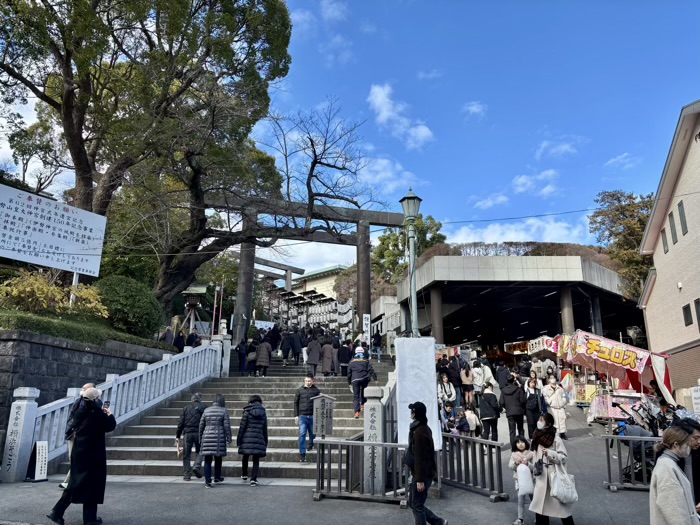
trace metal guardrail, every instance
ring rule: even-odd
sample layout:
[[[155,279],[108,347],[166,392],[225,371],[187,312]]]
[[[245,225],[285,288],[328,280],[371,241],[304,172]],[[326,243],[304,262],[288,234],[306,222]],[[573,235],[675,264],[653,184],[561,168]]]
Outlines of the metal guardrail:
[[[492,502],[507,501],[510,496],[503,490],[503,482],[501,452],[505,444],[477,438],[444,433],[442,437],[443,441],[443,449],[441,455],[442,469],[441,480],[445,484],[487,496]]]
[[[655,462],[655,454],[653,450],[653,445],[661,441],[661,437],[644,437],[609,435],[601,436],[605,443],[607,470],[607,481],[603,483],[612,492],[617,492],[619,488],[635,490],[649,490],[652,470]],[[617,469],[613,469],[613,460],[616,464]]]
[[[397,443],[365,442],[361,441],[326,439],[316,439],[315,444],[317,451],[316,487],[313,493],[314,502],[324,498],[345,498],[376,502],[397,503],[405,508],[407,496],[408,471],[404,464],[405,446]]]

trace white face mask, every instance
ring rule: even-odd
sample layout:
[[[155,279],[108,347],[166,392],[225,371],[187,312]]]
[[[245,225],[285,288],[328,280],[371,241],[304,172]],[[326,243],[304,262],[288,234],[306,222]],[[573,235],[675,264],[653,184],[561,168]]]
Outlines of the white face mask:
[[[85,392],[86,391],[82,390],[80,392],[80,397],[84,397]]]
[[[540,431],[541,430],[545,428],[545,423],[541,421],[538,421],[537,423],[537,427]]]
[[[553,378],[549,380],[549,384],[554,385],[556,383],[556,379]]]

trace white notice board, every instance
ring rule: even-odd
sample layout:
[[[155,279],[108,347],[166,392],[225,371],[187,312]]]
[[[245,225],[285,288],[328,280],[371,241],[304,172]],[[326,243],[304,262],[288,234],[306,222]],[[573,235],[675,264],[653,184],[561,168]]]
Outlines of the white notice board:
[[[7,258],[92,276],[98,277],[106,228],[106,218],[102,216],[4,185],[0,185],[0,256]]]
[[[435,365],[435,338],[421,337],[419,338],[395,338],[397,383],[397,395],[398,443],[407,445],[409,428],[411,422],[409,404],[420,400],[426,405],[428,422],[432,432],[435,450],[442,450],[442,433],[437,406],[437,387]]]

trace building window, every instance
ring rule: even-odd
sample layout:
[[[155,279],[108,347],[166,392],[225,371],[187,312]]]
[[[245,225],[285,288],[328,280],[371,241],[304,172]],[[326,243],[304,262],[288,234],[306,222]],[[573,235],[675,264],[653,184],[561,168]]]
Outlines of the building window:
[[[696,318],[700,319],[700,299],[696,299],[694,302],[696,315]],[[700,330],[700,321],[698,324],[699,332]]]
[[[661,232],[662,241],[663,245],[663,249],[664,253],[668,253],[669,249],[668,242],[666,234],[665,229],[662,229]]]
[[[678,239],[677,234],[673,212],[671,212],[668,216],[669,221],[669,225],[671,233],[672,241],[674,245],[678,242]]]
[[[678,208],[679,218],[681,226],[681,230],[683,235],[686,235],[688,231],[688,228],[685,214],[683,201],[678,202]]]
[[[683,314],[685,325],[686,326],[693,324],[693,319],[691,311],[690,304],[686,304],[688,305],[683,306]]]

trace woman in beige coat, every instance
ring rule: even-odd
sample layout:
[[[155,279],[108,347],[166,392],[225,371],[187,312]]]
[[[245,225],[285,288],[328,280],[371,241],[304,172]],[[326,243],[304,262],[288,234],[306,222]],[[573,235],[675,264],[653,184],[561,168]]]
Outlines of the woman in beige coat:
[[[554,425],[557,429],[561,438],[566,440],[566,416],[565,407],[567,403],[567,399],[564,389],[557,383],[555,378],[551,376],[548,379],[548,384],[543,388],[542,393],[548,406],[548,411],[554,418]]]
[[[536,525],[548,525],[550,517],[560,518],[563,525],[574,525],[572,514],[572,505],[562,503],[551,495],[549,478],[549,474],[556,464],[565,466],[568,457],[567,452],[562,440],[557,434],[553,415],[549,413],[542,415],[538,421],[536,430],[533,435],[532,449],[535,453],[534,462],[542,460],[543,468],[541,474],[535,476],[534,494],[530,505],[529,510],[536,513]]]
[[[690,455],[690,434],[679,427],[670,427],[664,431],[662,442],[657,445],[657,451],[662,453],[656,463],[651,477],[649,498],[650,514],[650,525],[696,525],[700,524],[697,512],[699,509],[694,505],[693,494],[690,482],[678,464],[681,459],[686,458]]]

